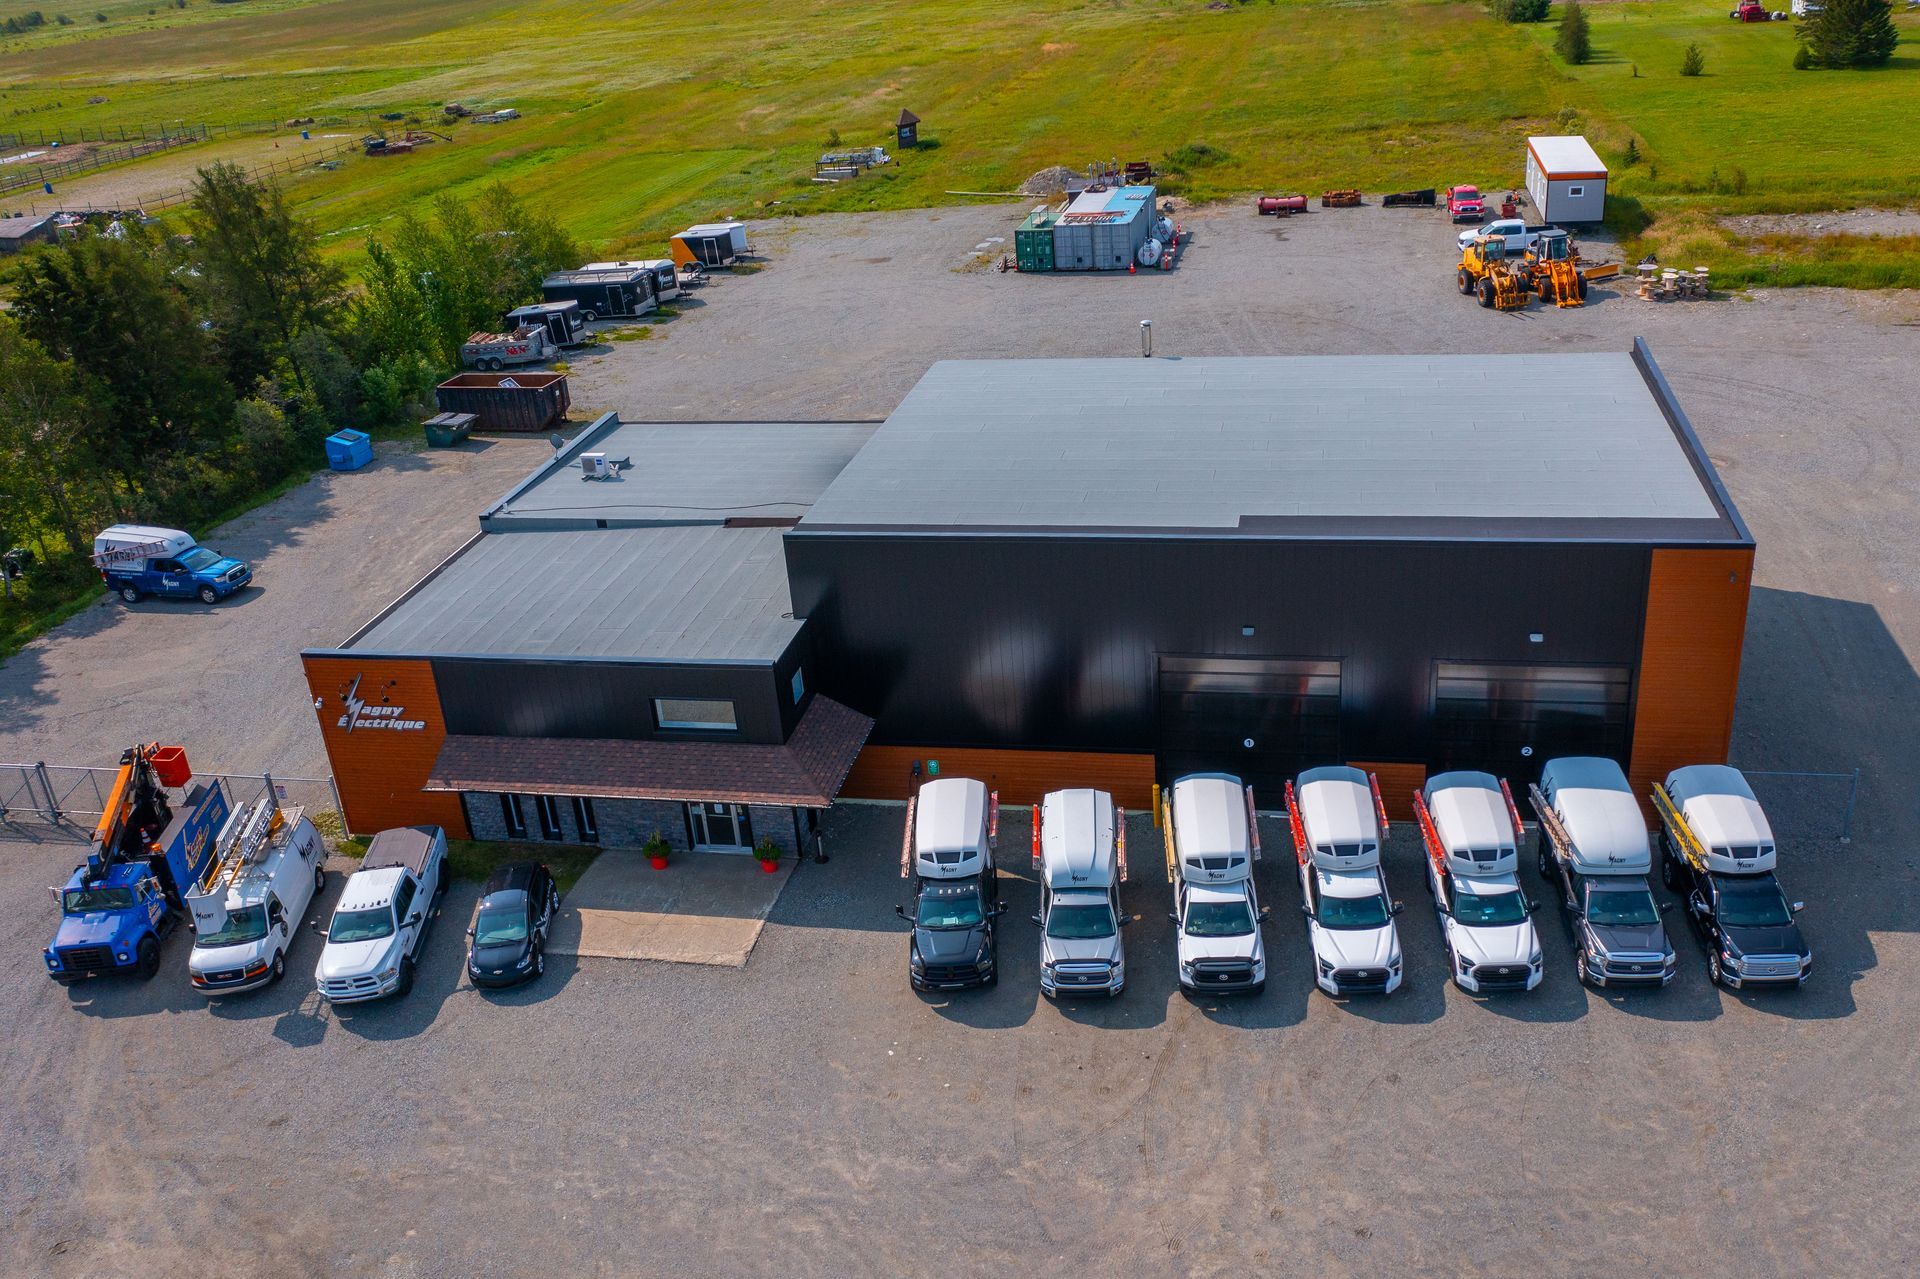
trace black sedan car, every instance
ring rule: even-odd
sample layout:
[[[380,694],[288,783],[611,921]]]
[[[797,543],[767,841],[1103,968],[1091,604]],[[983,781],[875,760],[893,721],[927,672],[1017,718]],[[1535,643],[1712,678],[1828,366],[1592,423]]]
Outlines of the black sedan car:
[[[548,867],[536,862],[514,862],[499,866],[486,881],[473,926],[468,929],[469,947],[466,967],[470,978],[479,987],[508,987],[538,976],[544,971],[544,951],[559,902],[559,892]]]

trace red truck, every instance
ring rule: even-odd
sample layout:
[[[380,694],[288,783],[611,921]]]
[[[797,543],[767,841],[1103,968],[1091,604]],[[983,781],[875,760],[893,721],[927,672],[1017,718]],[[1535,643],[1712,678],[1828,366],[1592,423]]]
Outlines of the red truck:
[[[1448,187],[1446,194],[1446,208],[1452,222],[1480,221],[1484,215],[1482,197],[1477,187],[1470,185]]]
[[[1743,0],[1729,15],[1731,19],[1743,22],[1768,22],[1776,16],[1755,0]]]

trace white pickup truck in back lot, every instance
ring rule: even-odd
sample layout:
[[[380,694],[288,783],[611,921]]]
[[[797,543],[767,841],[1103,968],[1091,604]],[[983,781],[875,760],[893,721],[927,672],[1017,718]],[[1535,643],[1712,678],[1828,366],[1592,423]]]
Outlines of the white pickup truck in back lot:
[[[1520,257],[1546,232],[1559,229],[1548,225],[1527,225],[1521,218],[1504,218],[1461,231],[1457,238],[1458,247],[1463,250],[1476,239],[1483,237],[1501,237],[1504,241],[1506,257]]]
[[[416,826],[385,831],[374,837],[360,869],[348,879],[325,933],[326,943],[316,969],[316,984],[321,995],[333,1004],[356,1002],[409,992],[433,909],[446,886],[446,835],[438,826]]]

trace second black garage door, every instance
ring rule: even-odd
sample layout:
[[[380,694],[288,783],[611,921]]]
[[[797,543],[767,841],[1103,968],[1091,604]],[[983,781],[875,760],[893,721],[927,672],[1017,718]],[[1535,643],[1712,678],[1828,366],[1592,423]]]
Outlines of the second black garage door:
[[[1240,658],[1161,655],[1158,660],[1158,758],[1163,783],[1190,772],[1219,771],[1234,773],[1255,787],[1263,805],[1278,806],[1282,784],[1305,768],[1341,760],[1340,713],[1341,682],[1340,661],[1331,659]]]

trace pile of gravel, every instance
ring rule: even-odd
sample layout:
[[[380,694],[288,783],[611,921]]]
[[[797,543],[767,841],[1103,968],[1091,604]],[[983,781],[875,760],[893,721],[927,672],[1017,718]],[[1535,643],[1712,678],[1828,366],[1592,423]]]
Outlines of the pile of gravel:
[[[1079,172],[1066,166],[1054,166],[1038,171],[1023,182],[1018,191],[1023,195],[1044,196],[1064,192],[1067,188],[1069,180],[1081,178]]]

